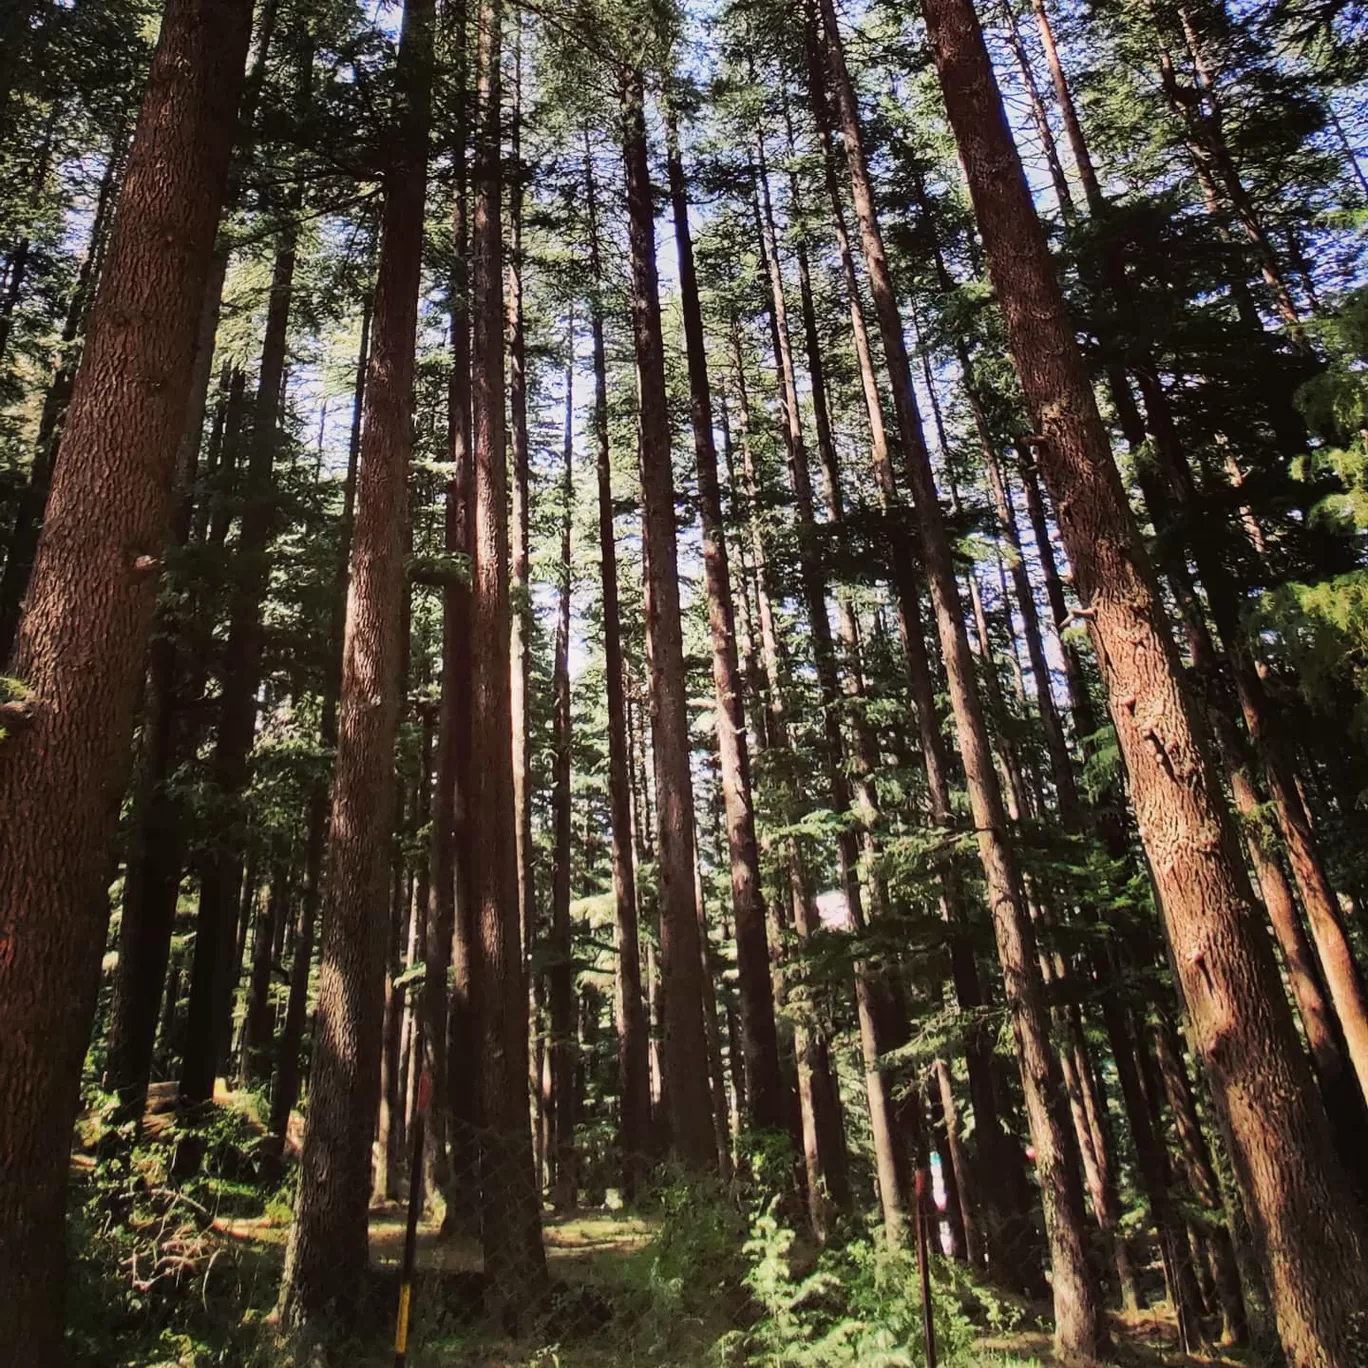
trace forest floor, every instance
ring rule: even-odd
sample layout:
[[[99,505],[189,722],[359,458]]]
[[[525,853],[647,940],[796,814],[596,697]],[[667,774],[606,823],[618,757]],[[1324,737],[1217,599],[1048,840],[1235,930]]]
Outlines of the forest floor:
[[[843,1250],[820,1252],[784,1227],[782,1206],[674,1184],[654,1190],[642,1212],[598,1208],[543,1216],[550,1290],[502,1298],[503,1316],[519,1323],[513,1339],[492,1320],[478,1237],[424,1222],[419,1229],[409,1368],[861,1368],[921,1364],[921,1320],[912,1257],[858,1237]],[[272,1321],[291,1219],[289,1175],[259,1169],[252,1157],[261,1127],[246,1099],[219,1096],[198,1169],[189,1181],[173,1177],[182,1130],[169,1089],[159,1088],[150,1103],[139,1147],[123,1162],[99,1158],[99,1116],[82,1117],[74,1173],[71,1364],[77,1368],[376,1368],[393,1363],[392,1337],[407,1210],[394,1201],[373,1208],[370,1221],[371,1278],[356,1338],[310,1346],[282,1336]],[[944,1368],[1052,1368],[1047,1306],[1022,1305],[938,1261],[935,1282],[937,1331]],[[1183,1355],[1172,1317],[1162,1308],[1113,1319],[1116,1363],[1124,1368],[1255,1368],[1256,1358]]]
[[[416,1364],[469,1365],[476,1368],[608,1368],[613,1365],[741,1363],[718,1346],[735,1324],[736,1302],[716,1306],[717,1316],[681,1316],[667,1348],[643,1355],[640,1345],[626,1344],[612,1325],[568,1325],[563,1341],[530,1350],[527,1343],[483,1336],[451,1336],[450,1328],[419,1311],[412,1343]],[[648,1249],[659,1232],[659,1221],[621,1212],[594,1210],[546,1216],[543,1235],[552,1281],[599,1292],[612,1301],[625,1265]],[[1250,1359],[1214,1350],[1194,1356],[1181,1352],[1175,1320],[1165,1307],[1111,1316],[1115,1364],[1132,1368],[1249,1368]],[[976,1336],[968,1348],[947,1360],[962,1368],[1056,1368],[1048,1329]],[[437,1222],[420,1225],[416,1253],[419,1286],[431,1289],[449,1274],[479,1274],[482,1264],[478,1241],[468,1236],[443,1236]],[[373,1209],[370,1228],[371,1257],[377,1269],[398,1269],[403,1254],[406,1210],[394,1202]],[[240,1247],[253,1248],[272,1264],[281,1257],[288,1228],[268,1218],[216,1220],[214,1230]],[[437,1341],[424,1350],[424,1329]],[[820,1358],[803,1358],[791,1362],[820,1363]],[[373,1362],[389,1362],[387,1353]],[[359,1367],[372,1359],[353,1360]]]

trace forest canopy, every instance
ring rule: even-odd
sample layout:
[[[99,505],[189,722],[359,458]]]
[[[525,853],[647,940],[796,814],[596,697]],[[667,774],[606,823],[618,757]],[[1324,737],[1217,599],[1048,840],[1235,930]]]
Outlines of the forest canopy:
[[[1368,1361],[1368,458],[1368,28],[1359,6],[1315,0],[526,0],[9,0],[0,11],[0,1363],[39,1365],[384,1364],[539,1364],[1228,1364],[1360,1368]]]

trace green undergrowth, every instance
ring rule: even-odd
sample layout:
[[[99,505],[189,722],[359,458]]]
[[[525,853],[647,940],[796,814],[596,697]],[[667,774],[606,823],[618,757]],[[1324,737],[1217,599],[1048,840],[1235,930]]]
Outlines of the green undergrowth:
[[[801,1230],[792,1196],[766,1178],[785,1167],[757,1154],[746,1181],[699,1183],[666,1171],[631,1211],[582,1211],[546,1220],[550,1295],[511,1298],[521,1312],[517,1338],[498,1330],[482,1312],[478,1251],[472,1240],[441,1241],[430,1228],[422,1237],[409,1362],[417,1368],[602,1368],[608,1365],[731,1368],[911,1368],[924,1362],[919,1282],[914,1255],[887,1246],[872,1226],[855,1223],[819,1249]],[[93,1126],[75,1170],[70,1236],[69,1361],[75,1368],[372,1368],[394,1362],[388,1323],[358,1341],[323,1331],[310,1340],[283,1335],[272,1320],[289,1220],[293,1175],[267,1160],[251,1113],[217,1107],[198,1127],[173,1121],[133,1146],[131,1132]],[[1039,1368],[1049,1360],[1043,1326],[1031,1309],[970,1281],[959,1265],[936,1258],[932,1267],[934,1322],[939,1363],[987,1368]],[[401,1213],[391,1208],[377,1215],[372,1234],[377,1268],[384,1267]],[[386,1307],[391,1287],[378,1283]]]

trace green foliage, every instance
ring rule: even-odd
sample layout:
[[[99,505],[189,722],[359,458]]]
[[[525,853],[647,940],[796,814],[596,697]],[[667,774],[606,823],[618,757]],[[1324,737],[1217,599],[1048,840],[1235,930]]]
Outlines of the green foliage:
[[[132,1368],[173,1363],[179,1368],[262,1368],[276,1361],[274,1339],[262,1325],[274,1302],[280,1272],[272,1247],[224,1238],[222,1223],[243,1217],[264,1218],[284,1231],[290,1206],[274,1169],[263,1167],[259,1156],[260,1128],[246,1111],[214,1107],[194,1125],[178,1121],[137,1138],[132,1122],[114,1128],[115,1098],[102,1097],[84,1129],[96,1156],[90,1168],[78,1168],[68,1229],[71,1288],[68,1298],[68,1360],[78,1368]],[[194,1168],[189,1178],[177,1176],[181,1168]]]
[[[834,1244],[815,1253],[802,1248],[795,1232],[781,1224],[774,1200],[756,1212],[744,1251],[750,1261],[744,1280],[760,1312],[753,1325],[727,1333],[718,1344],[719,1361],[725,1365],[763,1365],[767,1368],[805,1368],[810,1365],[839,1365],[843,1368],[908,1368],[924,1362],[923,1317],[915,1253],[891,1247],[879,1236]],[[955,1266],[932,1256],[932,1313],[939,1361],[962,1362],[970,1350],[977,1324],[1012,1329],[1020,1318],[994,1298],[971,1286]]]

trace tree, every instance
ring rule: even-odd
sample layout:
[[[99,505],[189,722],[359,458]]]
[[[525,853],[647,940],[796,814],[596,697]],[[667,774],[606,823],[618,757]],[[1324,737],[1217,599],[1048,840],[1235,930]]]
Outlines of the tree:
[[[483,0],[478,12],[472,234],[472,393],[473,507],[471,832],[473,917],[473,1005],[479,1050],[480,1204],[486,1270],[492,1278],[491,1294],[512,1318],[520,1301],[538,1290],[546,1275],[527,1103],[527,994],[522,957],[512,764],[510,657],[509,545],[504,437],[504,367],[502,321],[500,113],[501,7],[499,0]]]
[[[741,1023],[750,1124],[758,1130],[783,1128],[783,1116],[765,911],[752,804],[750,766],[718,476],[705,338],[688,217],[687,186],[676,126],[670,126],[668,168],[688,358],[692,422],[697,463],[715,693],[717,740],[726,815],[741,997]]]
[[[694,815],[690,775],[676,546],[676,518],[655,241],[655,217],[650,180],[642,74],[628,73],[623,92],[623,129],[632,271],[632,311],[640,389],[643,550],[646,567],[646,621],[659,843],[662,976],[666,984],[664,1057],[673,1152],[689,1167],[705,1172],[716,1166],[704,1036],[698,918],[694,892]]]
[[[1357,1214],[1334,1199],[1344,1182],[1292,1026],[1224,808],[1206,758],[1201,726],[1184,689],[1151,569],[1139,543],[1010,132],[973,6],[956,0],[928,0],[924,7],[928,30],[1024,393],[1037,424],[1039,463],[1059,511],[1061,531],[1101,665],[1112,719],[1125,758],[1137,819],[1157,885],[1177,976],[1224,1125],[1288,1359],[1296,1364],[1347,1362],[1361,1292],[1345,1270],[1362,1268]],[[1278,1155],[1303,1156],[1295,1180],[1280,1169]]]
[[[367,1222],[372,1126],[378,1095],[384,962],[383,922],[374,911],[384,905],[389,873],[387,842],[375,835],[392,829],[394,796],[392,753],[398,724],[403,645],[399,630],[405,591],[404,546],[413,378],[431,101],[433,8],[428,0],[409,0],[404,15],[399,58],[399,103],[385,198],[358,475],[324,901],[320,995],[300,1185],[279,1300],[286,1319],[305,1322],[333,1313],[345,1320],[355,1312],[369,1257]]]
[[[2,1277],[8,1343],[21,1360],[57,1363],[62,1358],[63,1228],[69,1138],[77,1107],[81,1066],[92,1016],[107,905],[108,849],[123,779],[141,661],[154,609],[158,562],[166,536],[177,441],[189,386],[196,327],[223,193],[250,27],[250,5],[232,0],[169,0],[139,118],[82,362],[78,370],[25,612],[9,669],[23,682],[24,709],[0,745],[0,793],[8,817],[0,837],[0,883],[6,912],[5,953],[0,962],[0,1017],[8,1046],[0,1073],[6,1178]],[[75,584],[81,584],[81,611],[69,608]]]

